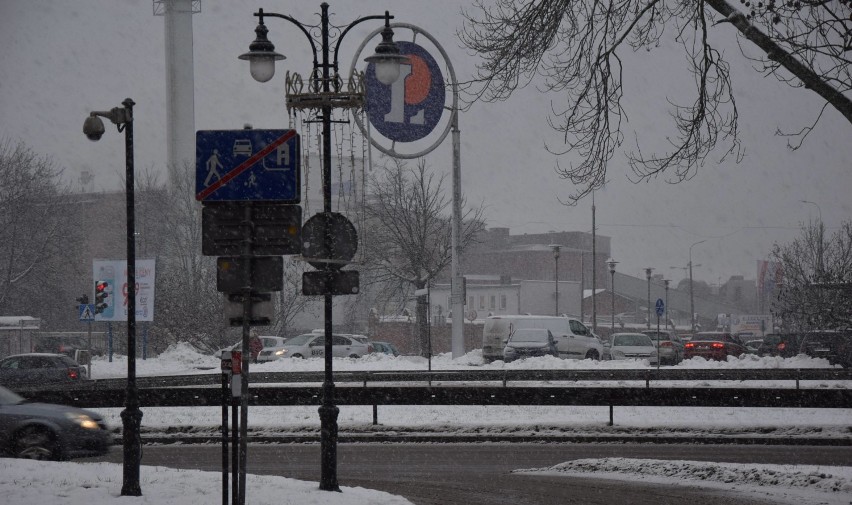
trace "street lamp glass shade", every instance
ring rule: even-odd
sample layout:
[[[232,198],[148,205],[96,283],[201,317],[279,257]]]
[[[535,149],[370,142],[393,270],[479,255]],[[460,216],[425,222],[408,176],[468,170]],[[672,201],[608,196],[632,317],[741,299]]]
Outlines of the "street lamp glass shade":
[[[250,74],[257,82],[267,82],[275,75],[275,58],[257,55],[253,55],[250,59]]]

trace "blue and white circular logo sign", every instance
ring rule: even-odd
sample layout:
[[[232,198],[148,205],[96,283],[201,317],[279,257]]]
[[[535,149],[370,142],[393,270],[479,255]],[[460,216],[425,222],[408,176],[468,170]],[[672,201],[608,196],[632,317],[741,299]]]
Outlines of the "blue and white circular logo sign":
[[[367,98],[367,114],[370,122],[376,130],[388,139],[398,142],[413,142],[424,138],[434,130],[440,120],[445,108],[445,85],[442,73],[435,59],[422,47],[412,42],[400,41],[398,45],[401,53],[409,58],[409,63],[401,65],[399,78],[390,87],[380,83],[375,76],[375,65],[371,62],[367,67],[366,76]]]

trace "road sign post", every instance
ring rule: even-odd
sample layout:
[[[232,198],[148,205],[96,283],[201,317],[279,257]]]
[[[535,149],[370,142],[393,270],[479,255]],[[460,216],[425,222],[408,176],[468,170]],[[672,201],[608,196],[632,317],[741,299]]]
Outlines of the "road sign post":
[[[660,356],[661,335],[660,334],[660,317],[664,314],[665,310],[665,304],[663,300],[658,298],[655,304],[655,311],[657,318],[657,331],[656,335],[657,345],[657,369],[659,370],[661,361]]]

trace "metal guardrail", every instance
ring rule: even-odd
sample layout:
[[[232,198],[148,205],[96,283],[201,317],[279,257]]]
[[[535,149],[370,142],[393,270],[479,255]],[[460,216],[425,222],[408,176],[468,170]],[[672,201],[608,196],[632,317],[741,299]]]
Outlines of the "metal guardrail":
[[[852,380],[852,369],[744,369],[740,370],[686,369],[632,369],[627,370],[469,370],[419,371],[342,371],[334,374],[336,385],[335,401],[340,405],[551,405],[775,407],[852,408],[852,389],[800,388],[800,381]],[[141,405],[147,407],[219,405],[222,397],[220,373],[212,374],[148,377],[137,378],[137,384]],[[250,405],[319,405],[323,372],[251,373]],[[65,385],[32,385],[13,388],[21,395],[31,400],[93,408],[122,407],[124,400],[125,379],[98,379]],[[740,387],[700,385],[696,386],[670,385],[666,381],[742,381]],[[583,386],[579,384],[590,381],[644,381],[646,387],[593,385]],[[762,380],[795,381],[791,387],[748,387],[743,383]],[[547,384],[531,386],[523,384],[533,381]]]
[[[560,382],[614,381],[645,381],[646,385],[652,381],[766,381],[795,381],[798,388],[800,381],[814,380],[821,381],[827,380],[852,381],[852,369],[836,368],[766,369],[706,369],[651,368],[647,369],[623,369],[535,370],[529,369],[507,370],[357,371],[334,371],[334,383],[358,383],[367,384],[394,382],[501,382],[505,387],[511,383],[537,381]],[[137,377],[137,388],[164,388],[194,386],[213,386],[221,384],[221,373]],[[20,393],[29,391],[36,392],[47,389],[75,391],[121,389],[126,386],[126,380],[122,378],[93,379],[80,382],[46,385],[42,383],[20,385],[10,388]],[[324,371],[306,372],[266,372],[250,374],[251,384],[322,383],[324,376]]]

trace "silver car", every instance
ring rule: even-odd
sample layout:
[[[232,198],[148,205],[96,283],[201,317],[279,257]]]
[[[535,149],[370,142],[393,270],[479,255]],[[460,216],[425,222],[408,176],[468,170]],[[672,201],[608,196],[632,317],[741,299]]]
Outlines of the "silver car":
[[[643,330],[642,332],[650,337],[654,345],[659,348],[659,352],[660,364],[669,364],[674,365],[679,363],[683,360],[684,352],[684,343],[675,333],[670,330],[653,330]]]
[[[604,358],[612,360],[637,359],[648,360],[651,365],[657,365],[657,351],[649,336],[643,333],[616,333],[611,336],[609,341],[604,344]]]
[[[325,353],[325,335],[318,333],[308,333],[293,337],[287,340],[282,351],[281,357],[303,358],[316,357],[323,357]],[[332,334],[332,357],[342,357],[359,358],[372,352],[366,337],[360,335]]]

